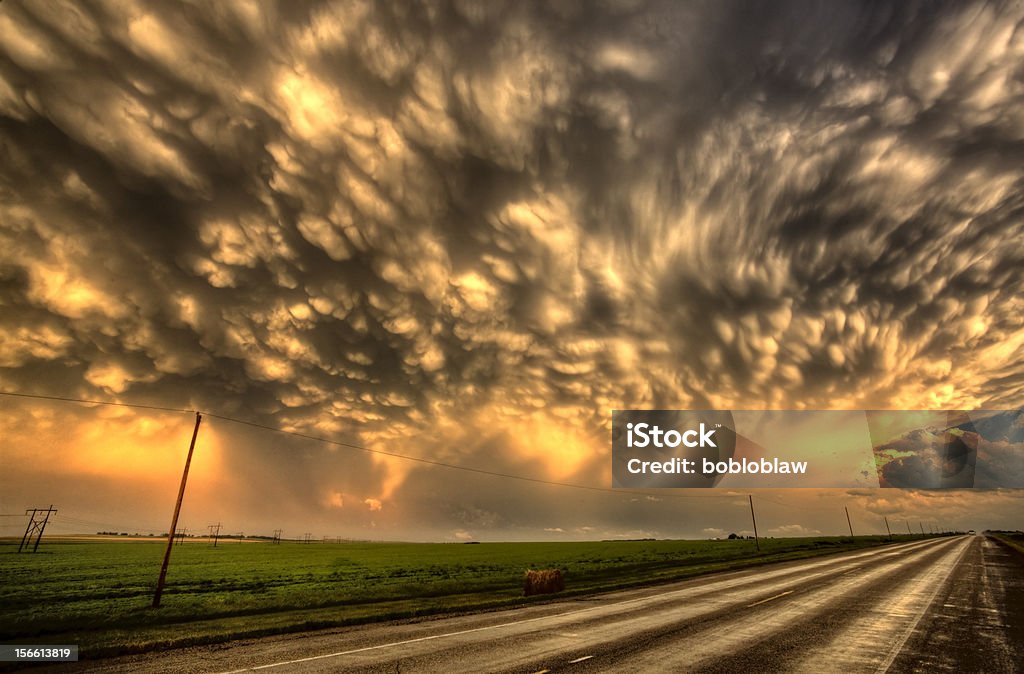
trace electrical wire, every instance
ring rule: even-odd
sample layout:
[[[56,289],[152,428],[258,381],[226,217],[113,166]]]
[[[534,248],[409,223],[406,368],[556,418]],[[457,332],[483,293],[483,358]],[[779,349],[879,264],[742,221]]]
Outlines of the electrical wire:
[[[610,488],[555,481],[445,462],[372,448],[295,431],[291,431],[264,424],[235,418],[210,412],[196,410],[121,402],[104,401],[78,398],[19,393],[7,391],[0,391],[0,395],[34,399],[87,404],[96,404],[165,411],[204,414],[209,417],[256,428],[297,437],[308,440],[359,451],[411,461],[448,469],[544,485],[607,493],[654,496],[648,492],[635,490]],[[658,496],[679,499],[738,498],[730,495],[720,494],[700,495],[659,492]]]
[[[111,401],[105,401],[67,397],[20,393],[7,391],[0,391],[0,395],[15,397],[87,404],[93,404],[155,410],[161,411],[194,413],[196,410],[142,404]]]
[[[161,531],[152,528],[135,526],[122,524],[120,525],[115,525],[108,522],[100,522],[61,514],[53,515],[51,522],[55,522],[70,526],[97,528],[120,531],[129,531],[149,533],[161,533]]]
[[[267,425],[207,412],[203,413],[210,417],[318,442],[369,453],[407,460],[444,468],[545,485],[611,493],[654,496],[650,493],[636,490],[607,488],[548,480],[526,476],[443,462],[430,459],[376,449],[295,431],[291,431]],[[738,498],[730,495],[700,495],[665,493],[660,495],[675,498]]]

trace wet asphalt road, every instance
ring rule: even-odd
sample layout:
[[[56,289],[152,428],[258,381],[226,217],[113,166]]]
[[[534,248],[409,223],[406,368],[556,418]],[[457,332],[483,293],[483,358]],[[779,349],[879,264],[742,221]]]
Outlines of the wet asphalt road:
[[[104,672],[385,672],[844,672],[1016,672],[1024,669],[1024,558],[979,535],[922,541],[699,578],[681,583],[486,613],[304,633],[79,664],[75,670]]]

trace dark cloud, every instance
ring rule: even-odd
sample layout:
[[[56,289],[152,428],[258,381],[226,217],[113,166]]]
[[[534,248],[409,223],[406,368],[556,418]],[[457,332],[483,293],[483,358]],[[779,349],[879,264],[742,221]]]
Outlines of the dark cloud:
[[[491,465],[528,460],[519,470],[603,479],[608,411],[616,407],[1016,407],[1022,400],[1024,221],[1023,10],[1014,3],[432,3],[126,4],[115,2],[6,3],[0,11],[0,386],[21,391],[104,396],[215,410],[349,440]],[[382,499],[419,488],[401,481],[408,468],[366,460],[353,467],[365,487],[315,483],[313,501]],[[463,432],[466,425],[495,443],[487,453],[405,438]],[[460,504],[449,520],[512,526],[507,507]],[[435,470],[415,483],[448,484]],[[252,456],[229,448],[233,466]],[[269,448],[258,461],[277,466]]]
[[[946,412],[911,414],[903,418],[927,423],[927,427],[919,427],[891,438],[886,438],[884,417],[894,420],[904,413],[873,412],[868,415],[875,424],[873,431],[876,441],[873,451],[881,486],[903,488],[1019,488],[1024,478],[1024,414],[1019,410],[997,412]]]

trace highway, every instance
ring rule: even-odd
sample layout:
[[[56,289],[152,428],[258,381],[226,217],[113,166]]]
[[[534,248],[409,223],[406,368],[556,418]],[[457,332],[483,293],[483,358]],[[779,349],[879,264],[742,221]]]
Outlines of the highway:
[[[551,602],[514,609],[286,635],[78,664],[79,669],[109,673],[122,672],[354,672],[689,672],[1016,672],[1024,666],[1024,560],[981,535],[926,540],[703,577],[668,585]]]

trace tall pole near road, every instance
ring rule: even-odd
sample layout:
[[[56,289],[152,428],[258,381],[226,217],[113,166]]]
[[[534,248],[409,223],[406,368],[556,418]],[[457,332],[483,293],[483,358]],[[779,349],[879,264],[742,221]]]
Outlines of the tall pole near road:
[[[167,544],[152,604],[153,608],[159,608],[175,536],[177,524],[185,490],[190,465],[201,421],[201,414],[197,411],[195,425],[182,475],[181,481],[169,531]]]
[[[756,519],[753,506],[752,499],[752,495],[748,495],[751,513],[754,531],[755,537],[755,542],[756,548],[758,552],[760,551],[759,540],[756,523]]]
[[[848,525],[850,532],[851,539],[854,536],[852,528],[852,524],[850,518],[848,510],[848,507],[844,507],[844,509],[846,513],[846,517],[848,521]]]

